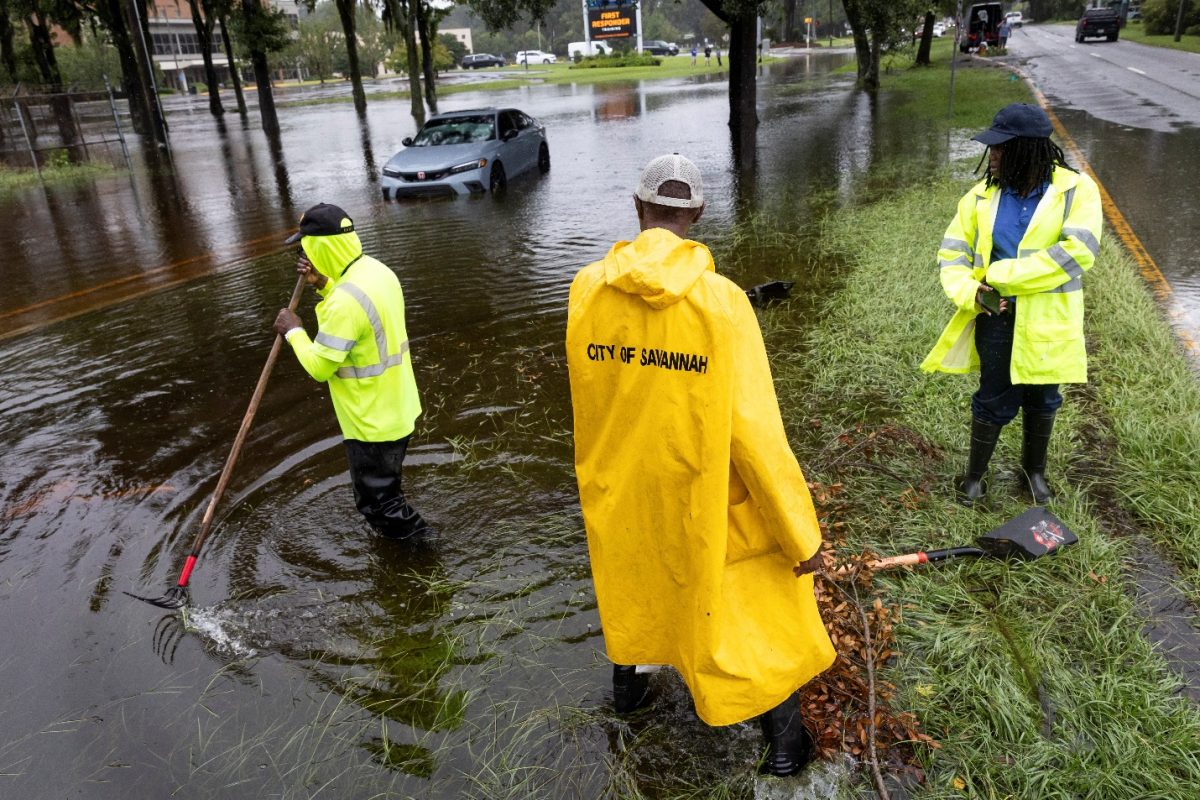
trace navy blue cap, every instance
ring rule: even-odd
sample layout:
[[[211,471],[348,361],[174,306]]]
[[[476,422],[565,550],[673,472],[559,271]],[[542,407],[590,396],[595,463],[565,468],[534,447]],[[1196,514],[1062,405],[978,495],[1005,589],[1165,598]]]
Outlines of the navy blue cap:
[[[971,138],[988,146],[999,145],[1015,137],[1036,138],[1048,138],[1054,130],[1048,116],[1042,108],[1036,105],[1014,103],[1003,108],[995,115],[991,127]]]
[[[304,236],[317,236],[336,235],[354,232],[355,228],[353,222],[347,213],[339,207],[331,204],[321,203],[310,207],[301,217],[299,231],[285,240],[285,244],[291,244],[297,242]]]

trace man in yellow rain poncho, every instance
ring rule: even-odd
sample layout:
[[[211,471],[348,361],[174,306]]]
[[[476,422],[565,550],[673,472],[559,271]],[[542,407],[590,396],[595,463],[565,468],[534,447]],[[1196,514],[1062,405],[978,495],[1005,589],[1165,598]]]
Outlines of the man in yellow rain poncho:
[[[403,294],[396,274],[385,265],[365,254],[351,218],[338,206],[322,203],[308,209],[301,218],[300,230],[286,241],[302,245],[297,269],[323,298],[316,308],[318,333],[310,340],[298,315],[286,308],[279,311],[273,329],[285,336],[303,367],[314,380],[327,383],[347,451],[356,506],[371,525],[386,538],[418,542],[433,536],[427,522],[406,500],[401,487],[401,472],[407,446],[421,408],[409,351]]]
[[[571,286],[567,330],[567,349],[574,417],[576,471],[607,655],[614,663],[614,701],[617,712],[629,712],[649,702],[647,679],[634,665],[671,665],[691,690],[698,716],[710,725],[729,725],[758,715],[768,744],[764,770],[780,776],[798,773],[812,756],[812,741],[799,716],[797,689],[829,666],[835,654],[816,608],[812,572],[819,563],[820,533],[806,483],[786,440],[758,321],[743,290],[717,274],[708,248],[683,237],[704,210],[701,173],[689,159],[674,155],[657,158],[644,169],[634,202],[642,230],[636,241],[616,243],[604,259],[581,270]]]

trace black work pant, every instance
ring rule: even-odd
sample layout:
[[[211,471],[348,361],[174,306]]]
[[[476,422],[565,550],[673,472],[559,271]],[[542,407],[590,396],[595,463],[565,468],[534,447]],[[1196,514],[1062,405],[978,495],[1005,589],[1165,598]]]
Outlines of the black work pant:
[[[980,385],[972,400],[972,412],[975,418],[994,425],[1004,426],[1011,421],[1022,408],[1029,414],[1054,414],[1063,401],[1057,384],[1038,385],[1026,384],[1012,385],[1010,369],[1014,335],[1015,307],[1003,314],[989,316],[982,313],[977,316],[974,338],[980,361]]]
[[[418,538],[430,533],[428,524],[406,500],[402,491],[401,474],[409,437],[389,442],[366,442],[349,439],[344,440],[350,468],[356,507],[376,530],[385,537],[397,539],[409,539]]]

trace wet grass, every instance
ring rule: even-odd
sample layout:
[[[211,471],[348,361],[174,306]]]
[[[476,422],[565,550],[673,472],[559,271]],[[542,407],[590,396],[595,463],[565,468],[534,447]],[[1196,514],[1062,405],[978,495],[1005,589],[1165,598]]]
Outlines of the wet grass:
[[[40,180],[37,172],[32,168],[19,168],[0,167],[0,200],[5,200],[18,193],[40,185],[55,186],[89,183],[101,177],[115,173],[116,169],[110,165],[99,163],[75,165],[57,163],[42,166]]]
[[[918,715],[925,733],[940,741],[940,749],[917,748],[928,779],[920,797],[1186,798],[1200,782],[1200,712],[1175,694],[1180,682],[1142,636],[1125,567],[1130,543],[1106,536],[1089,480],[1144,487],[1144,494],[1129,499],[1182,524],[1189,507],[1184,489],[1158,489],[1178,463],[1200,407],[1178,347],[1129,261],[1108,243],[1091,275],[1089,334],[1096,349],[1093,380],[1123,453],[1114,475],[1060,483],[1054,509],[1082,539],[1078,547],[1033,563],[970,562],[875,578],[905,615],[896,633],[901,653],[885,672],[898,686],[898,702]],[[939,177],[874,203],[828,217],[821,240],[823,256],[844,265],[844,280],[816,326],[781,309],[763,316],[771,343],[802,342],[773,350],[779,397],[810,479],[844,484],[846,549],[893,553],[963,544],[1025,509],[1016,480],[1020,423],[1006,431],[994,461],[990,503],[972,512],[953,503],[952,479],[966,453],[971,377],[921,374],[916,368],[953,311],[941,292],[932,250],[967,182]],[[1051,475],[1063,476],[1080,457],[1086,420],[1077,390],[1068,390],[1051,454]],[[888,426],[932,447],[879,446],[869,458],[838,459],[857,427]],[[1164,414],[1158,392],[1183,393]],[[1159,448],[1160,425],[1174,429]]]
[[[1186,51],[1200,54],[1200,36],[1194,35],[1183,35],[1179,42],[1175,42],[1173,34],[1152,35],[1145,32],[1145,27],[1141,21],[1132,21],[1120,33],[1120,38],[1141,44]]]

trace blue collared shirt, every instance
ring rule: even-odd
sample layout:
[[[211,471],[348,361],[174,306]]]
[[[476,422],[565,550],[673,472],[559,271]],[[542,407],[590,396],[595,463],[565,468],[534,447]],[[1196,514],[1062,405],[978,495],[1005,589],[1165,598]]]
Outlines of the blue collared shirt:
[[[1026,197],[1021,197],[1010,189],[1003,188],[993,230],[992,261],[1017,257],[1019,253],[1019,244],[1024,235],[1038,204],[1048,187],[1048,183],[1044,183],[1037,187]]]

